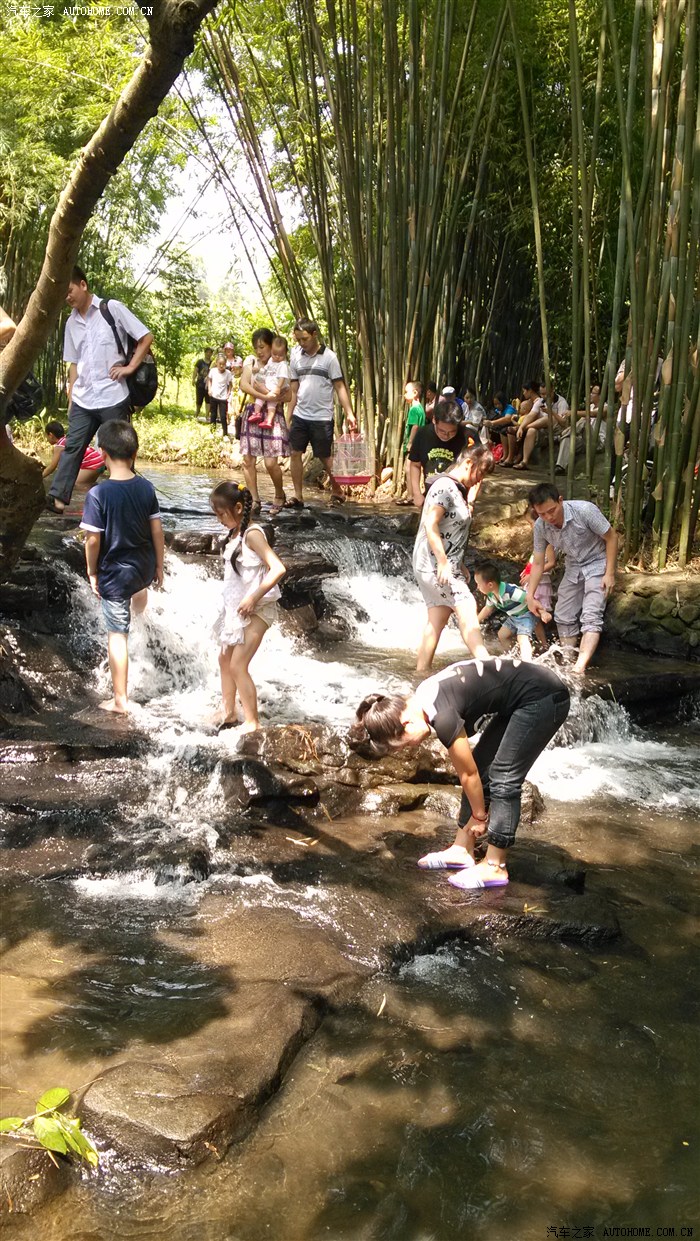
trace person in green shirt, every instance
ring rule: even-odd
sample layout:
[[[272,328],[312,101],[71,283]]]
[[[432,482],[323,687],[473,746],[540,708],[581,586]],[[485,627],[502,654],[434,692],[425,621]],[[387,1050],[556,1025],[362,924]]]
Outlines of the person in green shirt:
[[[409,406],[406,420],[403,444],[403,451],[407,461],[408,453],[418,429],[424,426],[426,422],[425,410],[422,403],[423,391],[423,385],[416,381],[409,381],[406,385],[404,393],[404,399]],[[413,498],[410,471],[407,465],[406,472],[406,480],[407,496],[398,502],[403,505],[413,505]]]

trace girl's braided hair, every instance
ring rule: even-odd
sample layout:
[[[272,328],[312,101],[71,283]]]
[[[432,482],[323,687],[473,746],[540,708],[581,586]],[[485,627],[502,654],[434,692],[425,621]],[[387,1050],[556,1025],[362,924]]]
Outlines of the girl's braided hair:
[[[240,554],[245,533],[250,523],[253,505],[253,499],[251,491],[241,484],[226,481],[221,483],[211,492],[210,503],[215,512],[226,510],[233,512],[236,506],[241,504],[243,509],[240,525],[237,531],[230,530],[223,544],[224,549],[232,538],[237,538],[240,534],[240,541],[233,551],[230,563],[234,571],[238,574],[237,561]]]
[[[357,710],[355,723],[351,726],[348,736],[348,743],[351,749],[370,757],[380,757],[388,752],[390,741],[401,737],[405,729],[400,717],[405,708],[407,700],[405,696],[374,693],[367,696],[360,704]]]

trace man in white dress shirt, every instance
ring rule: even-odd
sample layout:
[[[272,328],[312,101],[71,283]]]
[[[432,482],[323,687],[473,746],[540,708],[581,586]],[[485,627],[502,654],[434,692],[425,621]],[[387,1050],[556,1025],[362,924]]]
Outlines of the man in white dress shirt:
[[[77,265],[73,270],[66,297],[71,313],[66,324],[64,338],[64,361],[69,363],[68,389],[69,405],[66,444],[47,498],[47,510],[61,514],[70,500],[85,450],[102,424],[115,419],[129,420],[130,400],[126,376],[136,371],[152,346],[153,337],[144,324],[121,302],[110,299],[108,307],[115,322],[118,336],[126,344],[127,334],[137,341],[132,358],[127,365],[123,350],[119,352],[113,329],[100,310],[100,299],[90,291],[85,273]]]

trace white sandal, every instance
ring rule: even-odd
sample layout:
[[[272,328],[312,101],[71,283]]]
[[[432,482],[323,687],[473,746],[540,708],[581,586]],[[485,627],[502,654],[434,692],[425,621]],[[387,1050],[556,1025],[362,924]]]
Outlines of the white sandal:
[[[465,861],[458,861],[460,862],[445,860],[443,852],[432,852],[419,859],[417,864],[420,869],[427,870],[464,870],[473,867],[475,864],[474,858],[467,854]]]

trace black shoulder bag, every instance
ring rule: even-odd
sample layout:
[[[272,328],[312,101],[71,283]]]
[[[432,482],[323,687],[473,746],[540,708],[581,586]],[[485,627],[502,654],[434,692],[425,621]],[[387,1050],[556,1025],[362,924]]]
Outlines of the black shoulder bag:
[[[132,411],[143,408],[152,402],[158,389],[157,366],[150,351],[142,360],[135,372],[124,377],[128,387]],[[105,320],[111,327],[119,353],[124,357],[126,366],[131,362],[137,343],[134,338],[127,334],[125,347],[119,337],[115,320],[109,308],[108,300],[101,300],[100,305],[100,312]]]

